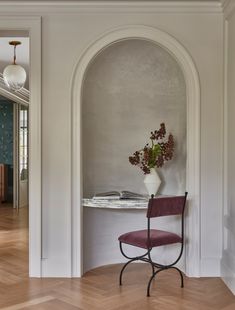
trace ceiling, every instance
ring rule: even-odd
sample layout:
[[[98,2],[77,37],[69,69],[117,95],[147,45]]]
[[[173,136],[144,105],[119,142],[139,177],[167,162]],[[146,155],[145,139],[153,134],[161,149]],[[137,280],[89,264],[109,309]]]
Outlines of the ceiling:
[[[100,2],[106,3],[113,2],[117,2],[123,3],[128,2],[126,3],[135,2],[143,3],[146,2],[163,4],[165,3],[170,4],[170,3],[174,4],[179,3],[189,5],[194,3],[195,4],[213,4],[218,5],[222,7],[226,6],[228,2],[232,2],[235,0],[0,0],[0,4],[7,5],[13,5],[21,2],[25,5],[29,4],[35,5],[33,4],[41,5],[46,4],[53,5],[57,3],[63,4],[64,5],[74,3],[83,3],[81,4]]]
[[[202,2],[200,3],[207,2],[222,3],[228,0],[118,0],[116,1],[127,2],[131,1],[136,2],[134,1],[143,2],[182,2],[188,3],[193,2]],[[66,0],[68,1],[64,0],[24,0],[22,1],[24,2],[60,2],[64,3],[69,2],[95,2],[99,1],[104,2],[108,2],[111,0]],[[7,0],[9,1],[4,0],[0,0],[0,2],[14,2],[21,1],[23,0],[19,0]]]
[[[102,2],[113,2],[111,1],[118,2],[140,2],[145,3],[143,2],[162,3],[160,4],[167,3],[179,3],[188,4],[192,3],[203,4],[201,3],[217,4],[223,6],[228,2],[231,0],[0,0],[0,4],[13,4],[18,2],[22,2],[25,4],[29,3],[29,5],[32,4],[36,3],[40,5],[40,4],[47,3],[49,4],[54,3],[58,3],[66,5],[66,3],[83,3]]]

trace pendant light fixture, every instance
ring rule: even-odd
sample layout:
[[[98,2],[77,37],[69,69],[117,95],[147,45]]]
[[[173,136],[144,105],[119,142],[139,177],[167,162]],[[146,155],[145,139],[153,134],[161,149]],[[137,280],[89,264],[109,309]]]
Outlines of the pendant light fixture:
[[[4,81],[5,83],[11,90],[16,91],[17,91],[24,87],[24,86],[26,79],[26,72],[24,68],[16,63],[16,49],[17,45],[19,45],[22,43],[19,41],[10,41],[9,44],[10,45],[14,46],[14,53],[13,64],[9,65],[4,69],[3,74]]]

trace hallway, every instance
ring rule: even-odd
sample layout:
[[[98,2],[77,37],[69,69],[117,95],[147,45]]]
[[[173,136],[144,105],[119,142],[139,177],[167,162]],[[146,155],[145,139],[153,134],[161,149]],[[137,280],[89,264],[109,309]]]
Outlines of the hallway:
[[[18,214],[16,209],[13,209],[11,204],[4,203],[0,205],[0,287],[2,284],[7,285],[13,285],[20,282],[24,279],[28,279],[28,209],[25,207],[20,209]]]

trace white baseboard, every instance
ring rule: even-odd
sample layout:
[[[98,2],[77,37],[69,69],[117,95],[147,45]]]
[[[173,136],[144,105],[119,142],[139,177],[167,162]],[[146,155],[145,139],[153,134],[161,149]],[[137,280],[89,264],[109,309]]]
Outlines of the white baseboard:
[[[66,257],[61,258],[55,257],[54,258],[46,259],[47,258],[42,259],[42,278],[52,277],[52,278],[56,277],[67,278],[71,278],[71,267],[69,263],[68,265],[68,259],[66,259]]]
[[[200,267],[201,265],[200,272],[200,276],[203,277],[220,277],[221,275],[221,271],[220,266],[221,268],[220,259],[221,258],[201,258],[201,262]]]

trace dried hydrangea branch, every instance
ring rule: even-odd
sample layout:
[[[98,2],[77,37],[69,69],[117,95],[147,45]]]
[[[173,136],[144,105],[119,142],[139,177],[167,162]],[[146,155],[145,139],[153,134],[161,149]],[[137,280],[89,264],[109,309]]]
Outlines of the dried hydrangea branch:
[[[147,143],[142,150],[137,151],[131,156],[129,158],[130,163],[133,165],[139,166],[142,171],[146,174],[150,174],[150,169],[156,167],[158,168],[163,166],[165,162],[172,159],[174,151],[174,139],[172,134],[169,134],[168,139],[166,142],[164,140],[166,133],[165,123],[160,123],[160,129],[152,132],[150,137],[151,141],[151,147]],[[154,141],[159,141],[155,144]]]

